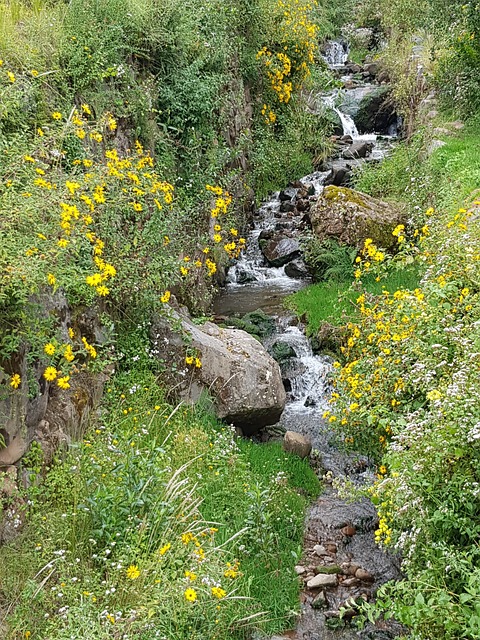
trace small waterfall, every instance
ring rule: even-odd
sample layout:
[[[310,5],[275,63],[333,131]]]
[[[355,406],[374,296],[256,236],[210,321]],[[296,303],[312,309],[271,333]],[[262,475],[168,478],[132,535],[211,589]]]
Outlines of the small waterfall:
[[[354,121],[352,117],[346,114],[341,111],[335,106],[335,102],[339,92],[336,92],[327,96],[324,96],[323,100],[325,105],[333,110],[340,118],[343,129],[343,133],[345,136],[349,136],[354,140],[360,138],[360,135]]]
[[[328,377],[332,369],[331,357],[314,355],[309,340],[298,326],[287,326],[281,333],[277,333],[274,337],[275,342],[280,342],[288,345],[292,348],[296,355],[291,364],[286,367],[286,373],[291,387],[290,400],[285,410],[289,414],[319,412],[328,407]]]
[[[333,68],[344,66],[348,58],[349,52],[349,47],[346,42],[334,41],[329,41],[326,46],[324,56],[323,56],[329,66]]]

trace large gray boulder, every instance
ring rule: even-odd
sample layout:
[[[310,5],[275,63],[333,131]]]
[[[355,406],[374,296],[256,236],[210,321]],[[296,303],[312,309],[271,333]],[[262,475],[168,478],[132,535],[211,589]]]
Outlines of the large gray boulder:
[[[205,391],[210,394],[218,417],[241,428],[245,435],[253,435],[263,427],[277,422],[285,406],[286,397],[279,366],[257,339],[242,330],[223,328],[209,322],[199,326],[192,323],[190,319],[172,309],[170,318],[157,318],[152,325],[151,332],[154,348],[175,373],[174,382],[177,395],[186,402],[196,402]],[[201,362],[201,368],[185,364],[186,344],[191,352],[197,354]]]
[[[385,249],[394,249],[397,245],[397,239],[391,234],[397,225],[406,223],[406,216],[403,210],[393,205],[371,197],[365,194],[343,187],[327,186],[310,211],[311,222],[314,234],[321,240],[332,238],[343,244],[362,249],[367,238],[371,238],[376,245]]]
[[[275,234],[272,238],[260,241],[260,247],[263,254],[272,267],[280,267],[300,256],[301,250],[299,243],[296,239],[280,234]]]

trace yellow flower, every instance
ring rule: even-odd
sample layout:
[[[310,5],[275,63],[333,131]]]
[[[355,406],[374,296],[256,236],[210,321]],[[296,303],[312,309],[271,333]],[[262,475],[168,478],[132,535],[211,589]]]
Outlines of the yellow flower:
[[[202,366],[201,360],[197,357],[196,359],[195,357],[195,367],[197,368],[201,368]]]
[[[160,299],[162,303],[168,303],[170,299],[171,295],[171,292],[167,290],[164,293],[161,297]]]
[[[81,105],[83,112],[87,114],[87,115],[91,115],[91,111],[88,104],[85,103]]]
[[[183,266],[181,266],[180,269],[181,274],[184,276],[188,275],[189,271],[189,269]]]
[[[226,595],[226,591],[219,587],[212,587],[211,590],[212,594],[215,598],[220,599],[224,598]]]
[[[74,330],[70,327],[68,330],[68,331],[69,336],[72,340],[75,336]]]
[[[184,595],[185,599],[190,602],[193,602],[197,600],[197,594],[195,590],[191,588],[189,588],[185,590]]]
[[[30,72],[33,77],[37,77],[39,74],[39,72],[37,70],[33,69],[32,68],[31,72]]]
[[[76,136],[81,140],[82,140],[85,138],[86,134],[85,130],[81,128],[77,128],[75,132]]]
[[[215,235],[214,233],[213,239],[215,243],[219,243],[222,239],[221,235],[217,233]]]
[[[64,353],[64,357],[67,362],[69,362],[73,361],[75,356],[74,355],[71,345],[66,345],[65,351]],[[69,328],[69,334],[71,330]],[[73,337],[73,336],[74,335],[70,336]],[[72,333],[73,335],[73,330]]]
[[[54,275],[50,273],[47,276],[48,285],[49,284],[52,286],[54,286],[56,282],[56,279]]]
[[[66,376],[59,378],[58,377],[57,383],[58,387],[65,390],[70,388],[70,386],[69,382],[70,376]]]
[[[61,238],[57,243],[60,248],[66,248],[66,246],[70,243],[68,242],[70,241],[65,238]]]
[[[186,577],[191,581],[195,581],[197,577],[197,575],[196,574],[192,572],[187,570],[186,572],[185,570],[185,577]]]
[[[21,382],[21,378],[19,374],[15,373],[16,374],[13,374],[10,380],[10,385],[13,389],[17,389],[20,386]]]
[[[57,377],[58,373],[55,367],[51,366],[46,368],[43,374],[44,378],[48,381],[53,381]]]
[[[56,348],[55,347],[52,343],[48,343],[44,346],[44,350],[47,355],[52,356],[55,352]]]
[[[131,580],[133,580],[137,579],[140,575],[141,571],[139,569],[137,565],[130,565],[126,571],[127,578]]]
[[[109,288],[104,285],[103,285],[96,287],[96,289],[97,294],[101,297],[104,297],[108,295],[110,293]]]
[[[7,75],[10,82],[13,83],[16,81],[15,76],[13,73],[14,72],[9,71],[8,73],[7,71]]]
[[[186,356],[185,361],[187,365],[192,365],[194,361],[194,358],[191,356]]]
[[[159,554],[163,556],[171,547],[171,543],[167,543],[159,550]]]
[[[53,119],[58,121],[62,119],[62,114],[60,112],[56,111],[51,114]]]

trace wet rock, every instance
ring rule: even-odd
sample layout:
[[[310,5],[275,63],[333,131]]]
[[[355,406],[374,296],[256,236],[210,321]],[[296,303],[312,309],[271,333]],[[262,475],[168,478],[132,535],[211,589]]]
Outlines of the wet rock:
[[[307,268],[303,260],[299,258],[293,260],[285,265],[285,273],[288,277],[296,279],[303,279],[308,277],[309,273]]]
[[[391,233],[399,223],[405,224],[406,220],[405,212],[398,207],[356,191],[343,187],[327,186],[311,210],[310,214],[313,230],[316,236],[321,240],[333,238],[341,243],[362,248],[366,239],[371,238],[376,245],[385,249],[393,249],[397,246],[396,239]]]
[[[359,133],[366,133],[374,131],[378,133],[384,134],[388,133],[389,127],[397,121],[397,117],[391,97],[391,87],[384,85],[377,88],[361,100],[359,106],[355,119]]]
[[[210,322],[197,326],[186,316],[171,309],[172,319],[160,317],[152,322],[151,333],[154,343],[162,345],[162,358],[178,367],[175,376],[176,391],[179,397],[188,402],[196,402],[207,389],[212,397],[216,414],[220,418],[241,428],[245,435],[255,434],[263,427],[277,422],[285,406],[286,396],[278,363],[269,355],[259,341],[244,331],[233,329],[223,329]],[[201,368],[192,368],[185,370],[185,336],[188,336],[189,347],[197,353],[202,364]],[[179,375],[184,370],[185,376]]]
[[[285,434],[283,444],[283,449],[288,452],[296,455],[301,458],[305,458],[309,456],[312,449],[312,445],[310,439],[298,433],[291,431],[287,431]]]
[[[302,213],[309,210],[311,205],[310,201],[303,199],[299,199],[296,204],[296,208],[299,213]]]
[[[290,213],[294,211],[295,209],[295,205],[294,203],[290,201],[285,201],[287,202],[282,202],[280,205],[280,212],[283,213]]]
[[[323,587],[327,587],[336,586],[338,581],[337,575],[319,574],[307,581],[307,588],[312,589]]]
[[[300,245],[296,239],[287,237],[281,234],[275,234],[273,237],[260,247],[263,254],[271,266],[276,267],[281,267],[299,256],[301,252]]]
[[[365,141],[359,141],[355,142],[343,152],[343,157],[346,159],[355,159],[364,158],[371,153],[373,148],[373,144],[369,142]]]
[[[359,584],[359,580],[357,578],[353,577],[350,577],[342,581],[342,585],[346,587],[350,587],[355,586]]]
[[[324,184],[326,186],[332,185],[337,186],[348,186],[351,180],[352,173],[350,169],[346,167],[333,167],[330,171],[329,175],[326,178]]]
[[[285,342],[277,341],[269,348],[269,352],[276,361],[280,363],[290,359],[296,357],[295,351],[291,345]]]
[[[322,609],[327,606],[327,600],[324,592],[322,590],[314,599],[311,604],[312,608],[317,609]]]
[[[296,189],[292,187],[287,188],[287,189],[280,191],[279,196],[280,201],[284,202],[285,201],[290,201],[294,198],[296,197],[297,193]]]

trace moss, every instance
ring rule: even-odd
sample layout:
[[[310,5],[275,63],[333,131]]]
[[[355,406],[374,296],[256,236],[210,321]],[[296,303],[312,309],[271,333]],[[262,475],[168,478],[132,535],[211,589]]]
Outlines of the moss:
[[[365,200],[360,196],[363,195],[358,192],[345,187],[339,187],[331,185],[324,188],[323,197],[327,200],[333,202],[349,202],[354,203],[362,207],[367,207]]]

